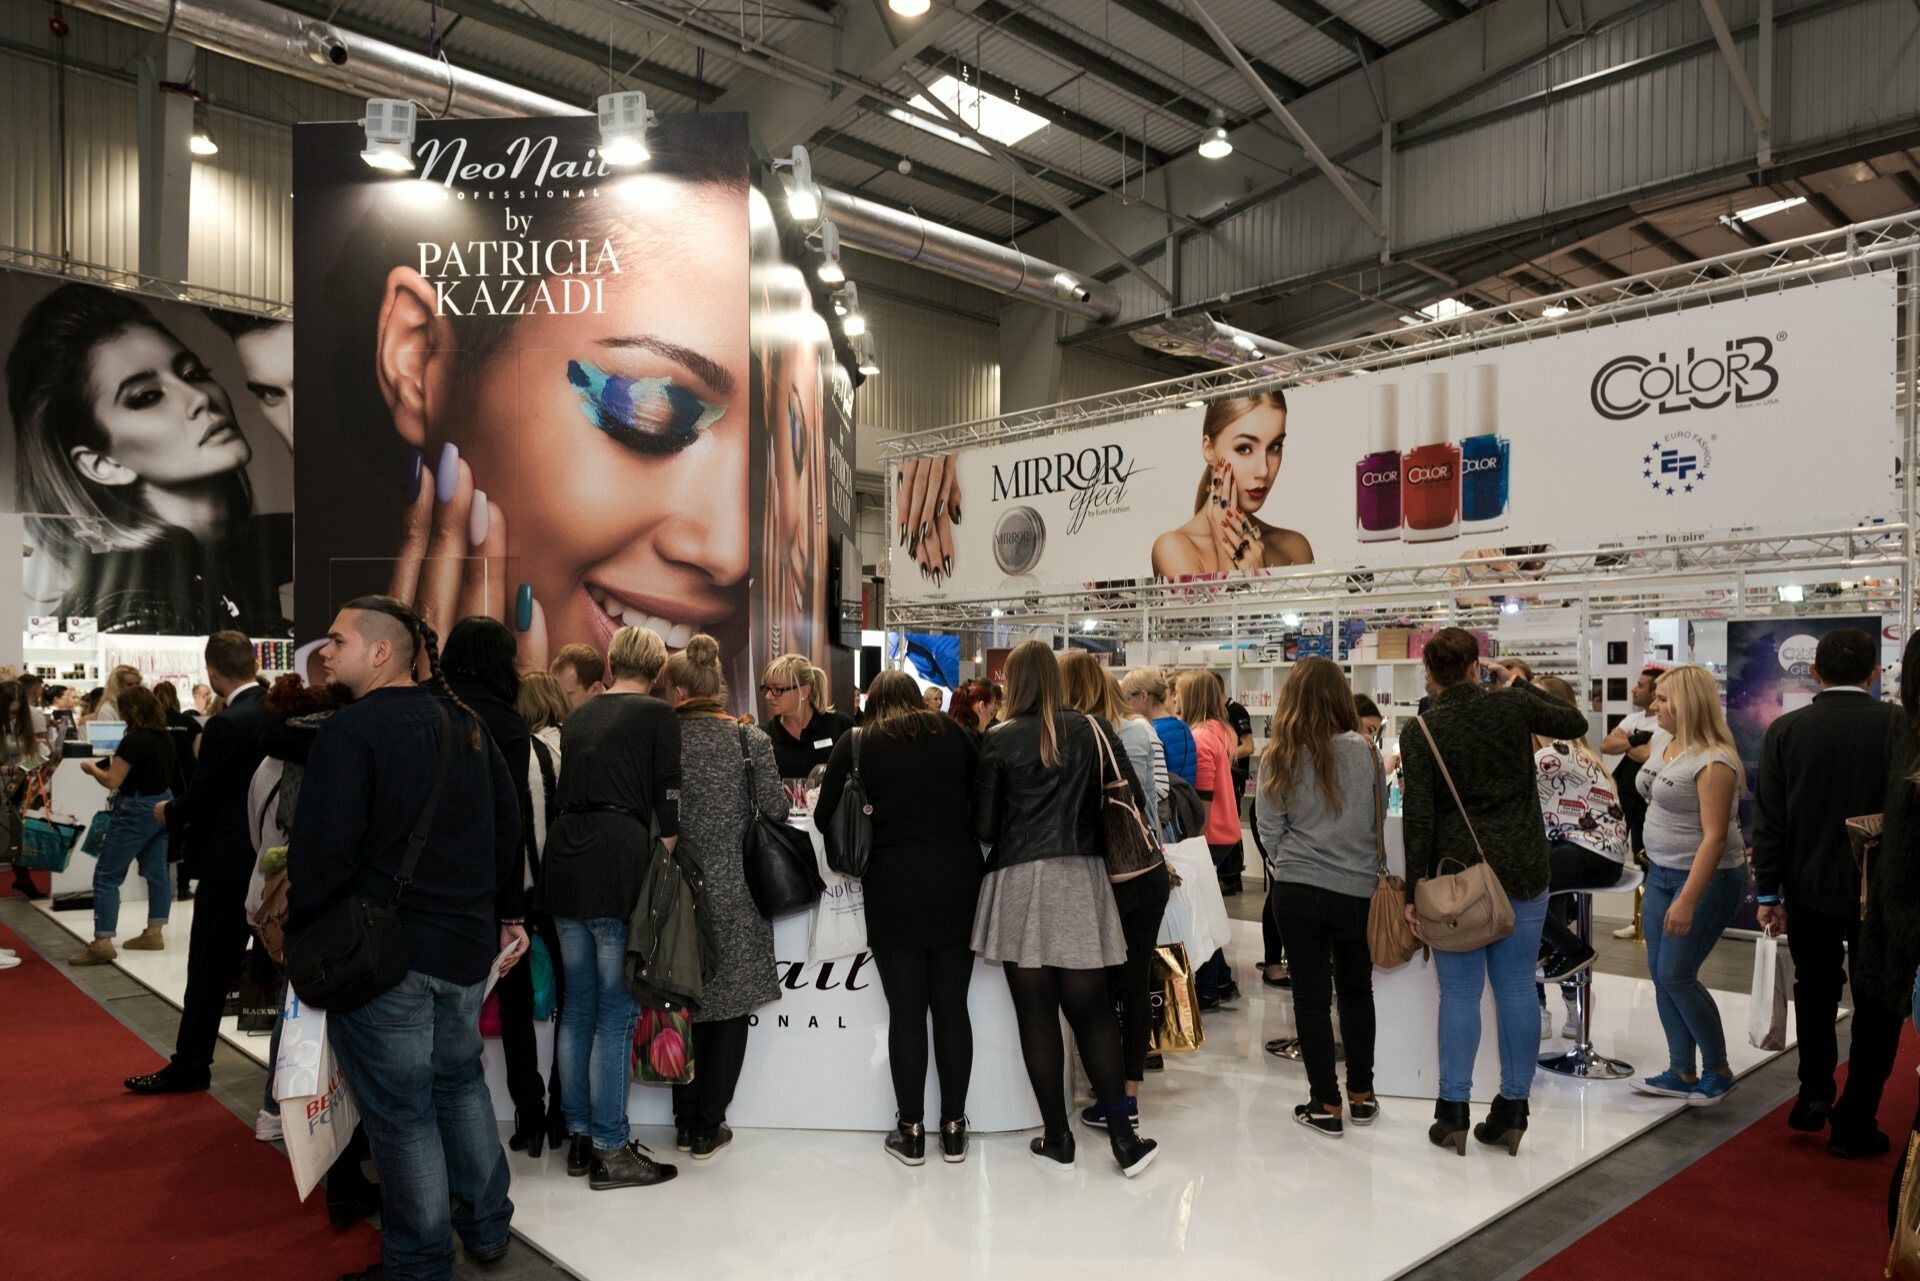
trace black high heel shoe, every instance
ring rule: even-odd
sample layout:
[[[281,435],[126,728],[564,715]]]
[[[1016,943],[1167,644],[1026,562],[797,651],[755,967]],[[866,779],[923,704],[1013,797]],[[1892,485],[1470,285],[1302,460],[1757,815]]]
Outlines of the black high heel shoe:
[[[1470,1124],[1469,1103],[1464,1101],[1454,1102],[1438,1100],[1435,1107],[1435,1120],[1429,1131],[1429,1139],[1434,1145],[1444,1147],[1453,1146],[1459,1156],[1464,1157]]]
[[[508,1147],[514,1151],[526,1151],[529,1156],[536,1159],[540,1157],[547,1140],[548,1119],[544,1108],[531,1113],[515,1108],[515,1129],[509,1140]]]
[[[1506,1147],[1510,1156],[1515,1156],[1528,1126],[1529,1100],[1513,1100],[1496,1095],[1486,1119],[1473,1129],[1475,1138],[1483,1144]]]
[[[548,1146],[557,1151],[566,1145],[568,1134],[567,1126],[557,1086],[550,1091],[546,1121],[546,1134]]]

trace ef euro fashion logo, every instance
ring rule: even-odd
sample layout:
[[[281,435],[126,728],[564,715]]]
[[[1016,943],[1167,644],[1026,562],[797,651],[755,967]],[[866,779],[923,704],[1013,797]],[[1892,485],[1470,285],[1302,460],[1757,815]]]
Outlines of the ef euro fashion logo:
[[[1652,357],[1634,354],[1614,358],[1597,370],[1590,387],[1591,404],[1600,417],[1616,421],[1630,420],[1652,410],[1662,415],[1717,409],[1730,403],[1737,407],[1766,401],[1779,387],[1779,372],[1774,366],[1775,342],[1787,338],[1784,332],[1772,339],[1756,335],[1726,340],[1723,350],[1702,352],[1690,346],[1679,359],[1661,351]]]
[[[1718,437],[1681,429],[1666,433],[1662,438],[1652,441],[1641,456],[1642,477],[1656,493],[1677,497],[1694,494],[1707,478],[1713,462],[1712,443]]]

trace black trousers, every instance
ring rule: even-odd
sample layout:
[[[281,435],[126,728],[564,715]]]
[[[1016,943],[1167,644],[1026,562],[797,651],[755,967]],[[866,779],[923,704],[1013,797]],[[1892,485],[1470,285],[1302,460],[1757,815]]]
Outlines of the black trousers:
[[[550,1092],[540,1076],[534,1026],[534,990],[530,958],[523,958],[497,984],[501,1029],[501,1042],[506,1066],[508,1089],[517,1111],[531,1119],[545,1116],[550,1094],[553,1109],[558,1109],[560,1099],[557,1053],[554,1059]],[[542,939],[553,963],[556,1005],[564,998],[563,967],[557,962],[560,955],[557,933],[550,915],[538,911],[528,913],[528,928]]]
[[[1571,891],[1607,888],[1617,884],[1623,872],[1622,865],[1596,852],[1568,841],[1557,841],[1549,848],[1550,876],[1548,914],[1543,926],[1541,947],[1543,954],[1570,952],[1580,945],[1577,936],[1569,926],[1570,899],[1566,895]]]
[[[1286,958],[1283,938],[1274,908],[1274,899],[1279,884],[1270,881],[1265,905],[1262,913],[1263,967],[1285,963]]]
[[[170,1074],[183,1080],[196,1082],[208,1080],[226,998],[238,979],[251,933],[244,911],[248,877],[203,879],[196,894],[188,957],[188,978]]]
[[[730,1019],[693,1023],[694,1082],[671,1087],[676,1124],[689,1130],[694,1137],[713,1137],[724,1122],[743,1067],[751,1015],[743,1015]]]
[[[1835,1021],[1850,957],[1858,956],[1860,922],[1851,915],[1837,915],[1789,905],[1787,939],[1796,970],[1794,995],[1799,1042],[1800,1097],[1831,1102],[1835,1095],[1834,1074],[1838,1057]],[[1852,1136],[1876,1128],[1875,1116],[1896,1055],[1902,1018],[1859,999],[1857,982],[1846,1093],[1834,1107],[1831,1123],[1835,1134]]]
[[[1113,893],[1127,947],[1127,961],[1107,969],[1109,993],[1121,1012],[1122,1054],[1126,1080],[1142,1082],[1152,1032],[1151,967],[1163,914],[1170,897],[1171,881],[1164,863],[1144,875],[1113,885]]]
[[[941,1124],[964,1118],[973,1058],[973,1038],[967,999],[974,967],[974,954],[965,946],[917,949],[873,948],[873,956],[889,1006],[888,1058],[900,1123],[922,1123],[929,1052],[928,1024],[931,1015],[933,1055],[939,1081]]]
[[[1340,1103],[1335,1067],[1335,1046],[1331,1018],[1335,985],[1346,1055],[1347,1088],[1352,1094],[1372,1091],[1376,1024],[1371,983],[1372,965],[1367,936],[1370,897],[1341,894],[1320,887],[1281,883],[1271,900],[1288,943],[1295,1019],[1313,1098],[1325,1105]]]

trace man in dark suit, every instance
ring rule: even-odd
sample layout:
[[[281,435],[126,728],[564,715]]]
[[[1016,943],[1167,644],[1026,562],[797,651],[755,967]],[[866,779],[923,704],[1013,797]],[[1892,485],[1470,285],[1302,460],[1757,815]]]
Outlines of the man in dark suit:
[[[155,808],[171,833],[185,833],[189,872],[199,884],[190,939],[187,986],[174,1056],[159,1072],[127,1078],[125,1088],[136,1093],[152,1094],[204,1090],[209,1086],[212,1059],[226,997],[238,978],[249,936],[244,900],[256,860],[248,821],[247,798],[252,777],[264,757],[263,737],[272,720],[255,677],[256,663],[251,641],[241,632],[228,630],[210,636],[204,655],[212,688],[227,701],[227,709],[207,721],[192,778],[184,794]]]
[[[1815,1133],[1831,1122],[1829,1152],[1844,1159],[1886,1153],[1890,1140],[1877,1128],[1876,1113],[1896,1052],[1901,1017],[1860,1000],[1859,973],[1854,969],[1855,1006],[1846,1090],[1836,1105],[1833,1075],[1837,1062],[1836,1016],[1846,974],[1859,957],[1860,883],[1843,824],[1848,818],[1881,812],[1885,795],[1891,725],[1900,711],[1867,692],[1879,674],[1877,640],[1858,629],[1839,629],[1820,638],[1812,667],[1821,691],[1809,705],[1778,718],[1766,734],[1759,761],[1752,859],[1761,926],[1772,934],[1785,929],[1796,970],[1794,995],[1799,1042],[1799,1096],[1787,1120],[1794,1129]]]

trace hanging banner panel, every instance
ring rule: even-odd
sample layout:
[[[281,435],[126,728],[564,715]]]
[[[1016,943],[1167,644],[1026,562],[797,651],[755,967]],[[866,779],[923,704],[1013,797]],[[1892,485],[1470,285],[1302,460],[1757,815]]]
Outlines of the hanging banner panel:
[[[1893,513],[1896,426],[1892,403],[1894,278],[1881,273],[1292,389],[1039,438],[909,461],[893,468],[892,590],[903,600],[991,599],[1012,592],[1148,577],[1187,579],[1314,564],[1344,569],[1422,563],[1515,548],[1632,546],[1841,525]]]
[[[4,334],[6,401],[0,424],[0,509],[26,518],[20,581],[0,594],[18,603],[18,619],[80,620],[99,633],[194,635],[235,627],[258,639],[291,637],[293,607],[293,324],[25,272],[0,270],[0,334]]]

